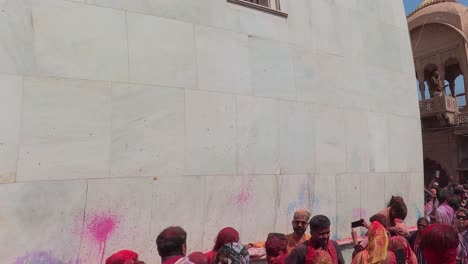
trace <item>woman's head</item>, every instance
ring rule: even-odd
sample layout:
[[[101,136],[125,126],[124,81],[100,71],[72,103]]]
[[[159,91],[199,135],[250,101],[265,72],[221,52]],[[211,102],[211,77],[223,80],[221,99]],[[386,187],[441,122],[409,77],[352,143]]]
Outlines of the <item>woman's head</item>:
[[[239,235],[238,231],[231,227],[226,227],[221,230],[218,234],[216,238],[214,248],[213,246],[213,251],[217,251],[224,245],[228,243],[235,242],[239,242]]]
[[[265,243],[266,254],[267,262],[269,264],[277,264],[282,263],[284,262],[284,258],[287,252],[287,245],[288,243],[286,238],[284,234],[276,233],[270,233]]]
[[[396,197],[392,197],[392,199],[389,204],[390,210],[390,217],[393,219],[397,218],[402,220],[406,220],[405,219],[407,215],[407,207],[402,197],[398,196],[394,196]]]
[[[454,221],[455,225],[459,232],[464,232],[468,227],[468,210],[464,209],[465,208],[460,208],[455,214]]]
[[[249,254],[247,249],[241,244],[234,242],[232,243],[228,243],[222,246],[218,251],[216,255],[215,264],[249,264]]]
[[[423,231],[422,238],[420,246],[422,248],[425,259],[427,264],[447,264],[452,263],[456,260],[457,250],[459,243],[458,233],[455,227],[449,225],[441,224],[434,224],[429,226]]]

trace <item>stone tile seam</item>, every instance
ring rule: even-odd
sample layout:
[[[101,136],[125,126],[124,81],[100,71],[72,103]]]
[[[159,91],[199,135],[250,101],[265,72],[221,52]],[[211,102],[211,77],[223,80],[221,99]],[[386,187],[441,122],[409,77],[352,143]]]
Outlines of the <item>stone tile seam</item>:
[[[132,11],[122,8],[118,8],[107,6],[97,4],[93,4],[85,2],[78,2],[71,0],[61,0],[63,1],[80,5],[109,9],[120,11],[126,11],[126,12],[156,17],[164,19],[171,20],[183,23],[191,24],[200,26],[213,28],[222,30],[229,31],[241,34],[250,35],[246,33],[227,28],[219,27],[214,26],[210,25],[199,24],[191,22],[180,20],[174,18],[159,16],[155,14],[147,13],[136,11]],[[406,28],[399,28],[398,26],[382,21],[376,17],[378,22],[386,25],[394,27],[400,31],[406,32]],[[297,43],[289,42],[271,38],[265,38],[271,40],[282,42],[290,44],[297,45]],[[354,9],[346,7],[341,7],[341,8],[353,11]],[[308,15],[309,19],[312,16]]]

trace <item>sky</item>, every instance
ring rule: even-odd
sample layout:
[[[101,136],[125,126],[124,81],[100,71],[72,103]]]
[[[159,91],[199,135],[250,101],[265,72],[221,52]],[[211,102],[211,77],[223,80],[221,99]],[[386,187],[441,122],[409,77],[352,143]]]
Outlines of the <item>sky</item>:
[[[411,13],[422,1],[423,0],[403,0],[406,13],[407,14]],[[468,0],[458,0],[458,2],[466,6],[468,6]]]
[[[423,0],[403,0],[405,10],[406,14],[408,14],[412,12],[422,1]],[[464,86],[463,77],[460,76],[455,80],[456,94],[461,93],[465,90],[463,88]],[[459,105],[460,106],[464,106],[466,103],[463,97],[460,97],[458,101]],[[468,0],[458,0],[459,3],[468,6]],[[427,89],[426,88],[426,97],[427,99],[429,95]],[[418,88],[418,95],[420,99],[422,97],[421,96]]]

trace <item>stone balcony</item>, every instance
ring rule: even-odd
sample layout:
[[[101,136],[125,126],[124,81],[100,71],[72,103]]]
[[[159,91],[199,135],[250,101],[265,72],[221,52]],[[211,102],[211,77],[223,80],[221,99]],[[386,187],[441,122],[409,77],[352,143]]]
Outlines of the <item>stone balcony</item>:
[[[419,101],[420,115],[423,122],[426,120],[428,123],[435,118],[439,121],[439,126],[443,126],[454,125],[459,123],[458,116],[459,112],[458,108],[458,104],[456,98],[449,96],[444,95],[440,96],[436,96],[432,98]],[[431,127],[432,125],[427,124]]]

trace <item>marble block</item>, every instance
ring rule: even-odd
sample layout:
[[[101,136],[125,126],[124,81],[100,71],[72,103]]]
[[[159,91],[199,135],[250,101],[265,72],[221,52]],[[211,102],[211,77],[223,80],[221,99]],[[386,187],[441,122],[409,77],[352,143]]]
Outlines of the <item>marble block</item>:
[[[297,95],[296,89],[294,85],[293,52],[287,44],[276,41],[268,40],[255,37],[249,37],[249,48],[250,68],[251,84],[254,90],[254,95],[258,96],[294,100],[296,99]]]
[[[215,91],[240,94],[252,94],[252,89],[250,83],[249,60],[249,52],[248,39],[247,35],[209,27],[195,26],[195,33],[197,60],[198,89],[202,90]],[[225,64],[228,63],[229,67]]]
[[[127,12],[127,23],[129,52],[130,74],[129,80],[133,83],[139,83],[150,84],[173,87],[194,88],[196,84],[196,78],[194,32],[193,25],[188,23],[136,13]]]
[[[16,263],[16,259],[27,258],[33,258],[43,251],[57,259],[73,262],[79,258],[78,254],[80,245],[80,235],[86,199],[86,181],[50,181],[48,182],[37,182],[6,184],[0,185],[0,237],[2,244],[0,248],[0,254],[4,263]]]
[[[23,91],[23,86],[22,77],[11,75],[0,75],[0,155],[0,183],[15,182],[16,176],[19,143],[19,135],[21,119],[21,110]]]
[[[17,181],[30,181],[62,179],[100,178],[108,176],[109,170],[111,103],[111,89],[108,83],[104,82],[64,79],[42,78],[25,78],[20,139],[21,143],[18,164]]]
[[[241,232],[240,236],[242,241],[246,243],[266,240],[268,233],[275,231],[275,222],[277,209],[276,207],[277,187],[275,179],[276,175],[256,175],[254,176],[243,176],[243,182],[242,189],[244,196],[244,200],[242,210],[242,219]]]
[[[291,223],[295,211],[301,209],[305,209],[310,211],[314,214],[310,198],[310,183],[308,179],[316,175],[278,175],[276,178],[277,183],[276,204],[275,232],[278,232],[287,234],[293,232]]]
[[[184,155],[185,97],[183,89],[156,86],[116,83],[112,85],[112,109],[111,162],[110,177],[159,176],[177,176],[183,174]]]
[[[99,263],[103,263],[101,259],[105,259],[115,252],[130,247],[135,251],[145,255],[151,245],[148,241],[156,238],[151,236],[151,222],[153,194],[152,190],[154,183],[153,178],[140,178],[98,179],[88,180],[88,184],[85,215],[82,221],[82,240],[80,250],[80,257],[86,264]]]
[[[278,174],[280,171],[280,150],[279,103],[273,99],[244,96],[237,96],[237,116],[238,150],[237,164],[238,168],[238,174],[242,175],[257,174]]]
[[[242,209],[245,203],[252,202],[253,194],[249,187],[243,185],[243,177],[233,176],[205,176],[205,190],[204,203],[205,207],[203,221],[203,242],[202,247],[203,251],[207,251],[212,248],[217,235],[220,230],[225,227],[233,227],[240,233],[242,233]],[[241,239],[241,243],[245,242]]]
[[[34,27],[34,43],[35,55],[38,71],[41,75],[96,80],[128,81],[128,52],[125,13],[120,10],[99,7],[59,0],[32,0],[32,23]]]
[[[186,116],[185,132],[186,138],[185,161],[184,174],[189,175],[235,175],[237,170],[236,153],[236,103],[235,96],[224,94],[209,92],[186,90],[186,106],[185,110]]]
[[[314,173],[316,170],[317,141],[316,143],[317,127],[317,113],[315,105],[298,102],[280,101],[279,105],[280,113],[280,118],[279,122],[280,128],[279,132],[280,136],[280,172],[283,174],[301,174]]]

